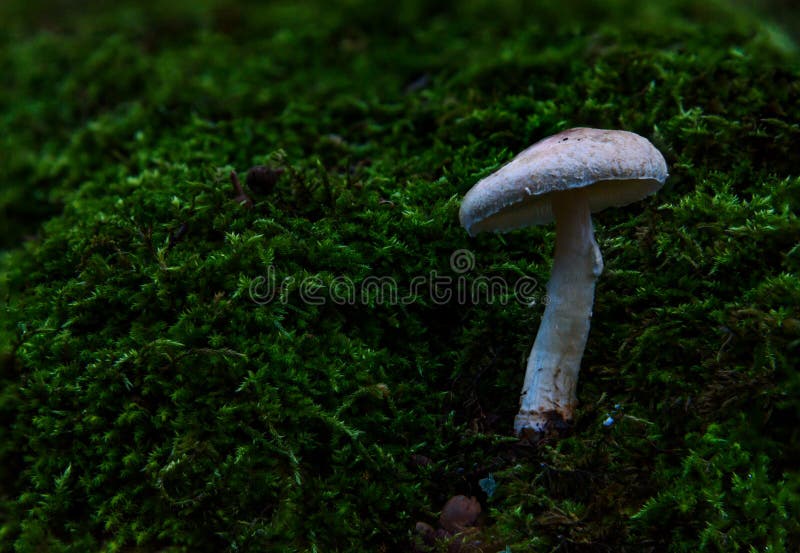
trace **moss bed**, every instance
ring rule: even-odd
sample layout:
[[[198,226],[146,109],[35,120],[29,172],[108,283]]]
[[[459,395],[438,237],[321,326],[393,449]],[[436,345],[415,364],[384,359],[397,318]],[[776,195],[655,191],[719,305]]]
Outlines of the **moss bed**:
[[[0,328],[0,550],[23,552],[411,551],[416,521],[434,524],[445,501],[455,494],[476,495],[484,508],[477,537],[483,551],[800,551],[800,160],[800,55],[786,33],[746,12],[715,1],[607,2],[601,5],[564,0],[527,6],[514,1],[384,4],[372,1],[239,3],[80,3],[13,0],[0,7]],[[526,360],[542,311],[541,303],[440,301],[423,290],[408,302],[387,302],[369,279],[393,279],[402,293],[417,276],[443,275],[465,286],[484,276],[532,279],[542,294],[552,261],[553,227],[469,238],[458,223],[459,200],[474,183],[537,139],[574,126],[628,129],[648,137],[666,156],[671,176],[657,197],[594,218],[605,261],[578,391],[580,405],[572,436],[531,447],[510,436]],[[353,302],[309,302],[301,282],[323,295],[347,279],[364,293]],[[244,187],[254,206],[238,203],[228,173],[269,166],[266,176]],[[459,249],[472,252],[474,267],[457,274],[450,259]],[[271,278],[283,285],[270,302],[264,297]]]

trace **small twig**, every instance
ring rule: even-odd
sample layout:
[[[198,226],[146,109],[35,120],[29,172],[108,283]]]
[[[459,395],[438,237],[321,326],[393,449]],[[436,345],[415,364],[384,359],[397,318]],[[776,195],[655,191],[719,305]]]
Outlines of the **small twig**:
[[[188,229],[188,222],[183,222],[178,228],[170,232],[168,239],[167,251],[171,250],[182,238]]]
[[[244,191],[237,174],[235,170],[232,170],[230,174],[230,179],[235,191],[237,195],[234,199],[239,203],[249,208],[253,207],[253,201],[247,195]]]

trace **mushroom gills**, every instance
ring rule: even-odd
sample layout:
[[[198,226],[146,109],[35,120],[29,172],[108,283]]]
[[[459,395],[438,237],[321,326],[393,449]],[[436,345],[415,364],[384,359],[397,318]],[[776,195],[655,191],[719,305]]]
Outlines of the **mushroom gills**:
[[[552,222],[555,217],[552,199],[556,195],[583,190],[588,196],[591,212],[598,212],[610,207],[621,207],[639,200],[644,196],[655,194],[662,184],[657,180],[648,178],[642,179],[619,179],[600,181],[590,187],[582,189],[578,188],[536,195],[528,195],[515,203],[501,207],[493,214],[475,222],[468,230],[471,236],[485,231],[505,232],[537,224],[546,224]]]

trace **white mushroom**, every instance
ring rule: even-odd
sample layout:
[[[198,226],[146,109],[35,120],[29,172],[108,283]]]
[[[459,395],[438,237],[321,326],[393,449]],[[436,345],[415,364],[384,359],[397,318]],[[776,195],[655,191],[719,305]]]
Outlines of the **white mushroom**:
[[[591,213],[613,206],[624,206],[656,192],[669,176],[663,155],[646,139],[632,132],[583,128],[573,128],[544,139],[529,147],[496,172],[477,183],[464,197],[460,210],[460,222],[471,236],[484,231],[504,232],[527,226],[556,222],[556,243],[551,278],[547,287],[548,301],[528,362],[515,429],[516,434],[539,433],[562,429],[571,423],[576,402],[576,386],[581,360],[589,332],[596,280],[603,270],[602,256],[593,235]]]

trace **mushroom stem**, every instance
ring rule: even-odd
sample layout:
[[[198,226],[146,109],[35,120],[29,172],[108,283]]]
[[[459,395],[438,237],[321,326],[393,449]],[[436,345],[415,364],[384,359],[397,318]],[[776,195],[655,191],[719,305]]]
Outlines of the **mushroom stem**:
[[[520,410],[515,420],[515,431],[518,435],[527,432],[546,433],[549,429],[562,430],[572,421],[576,398],[576,387],[581,360],[589,333],[596,281],[603,269],[602,257],[594,236],[588,195],[584,189],[553,193],[552,205],[556,222],[556,241],[553,267],[547,289],[548,301],[528,362],[520,403]]]

